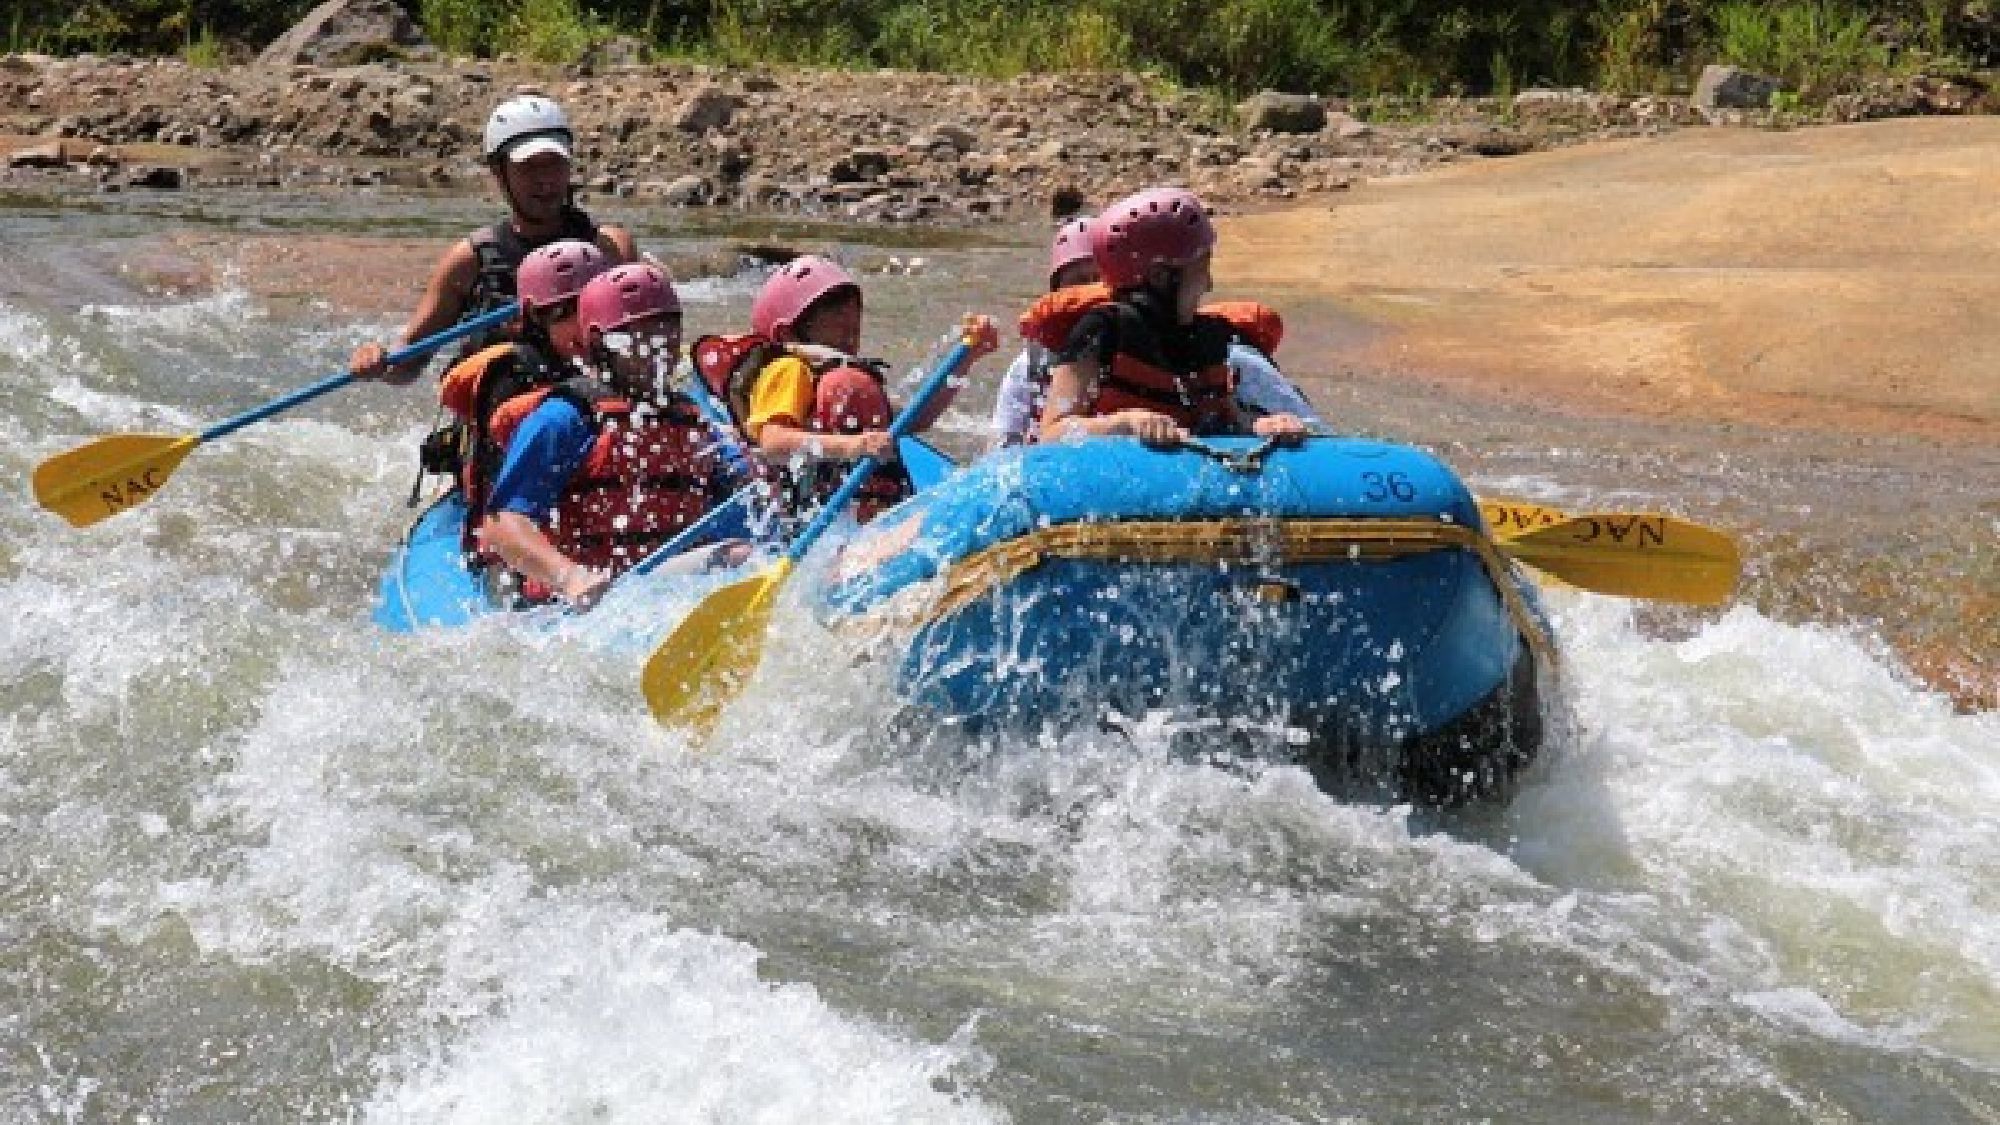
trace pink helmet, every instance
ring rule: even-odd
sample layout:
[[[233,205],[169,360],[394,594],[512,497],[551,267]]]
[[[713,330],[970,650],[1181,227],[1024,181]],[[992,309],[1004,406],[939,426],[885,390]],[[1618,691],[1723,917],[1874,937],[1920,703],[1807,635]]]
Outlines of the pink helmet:
[[[596,276],[585,285],[579,297],[579,323],[585,331],[609,332],[641,319],[658,314],[681,312],[681,305],[670,278],[663,270],[651,264],[639,263],[618,266]]]
[[[532,251],[523,259],[516,272],[516,292],[524,307],[531,309],[551,306],[578,295],[586,283],[609,267],[608,259],[597,246],[577,240],[561,240]]]
[[[774,272],[761,289],[752,306],[751,319],[753,333],[774,340],[788,339],[796,322],[817,302],[843,287],[852,289],[859,295],[859,287],[851,275],[831,260],[817,255],[806,255],[794,259]]]
[[[1104,282],[1116,290],[1143,283],[1152,265],[1185,266],[1213,248],[1217,236],[1201,202],[1192,192],[1177,188],[1156,188],[1137,193],[1112,205],[1091,224],[1091,247]]]
[[[1058,274],[1070,265],[1089,260],[1093,257],[1091,241],[1091,219],[1079,217],[1064,223],[1059,229],[1052,244],[1048,277],[1052,288]]]

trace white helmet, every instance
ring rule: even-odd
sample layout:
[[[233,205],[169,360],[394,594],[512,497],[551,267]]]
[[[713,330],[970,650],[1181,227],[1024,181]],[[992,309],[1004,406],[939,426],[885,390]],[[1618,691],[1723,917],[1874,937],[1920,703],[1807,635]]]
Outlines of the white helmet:
[[[490,163],[504,156],[517,163],[544,152],[558,152],[567,159],[573,159],[573,134],[565,113],[554,101],[539,96],[525,95],[508,99],[493,110],[486,123],[483,139],[483,156]]]

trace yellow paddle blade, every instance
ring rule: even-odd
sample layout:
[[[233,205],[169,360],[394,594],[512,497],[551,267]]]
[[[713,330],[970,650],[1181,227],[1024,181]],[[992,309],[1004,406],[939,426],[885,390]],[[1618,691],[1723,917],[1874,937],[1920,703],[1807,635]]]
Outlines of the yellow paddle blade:
[[[761,658],[763,641],[778,590],[791,570],[792,562],[786,557],[765,572],[734,582],[709,594],[650,655],[642,672],[642,691],[654,716],[662,724],[686,726],[705,736],[756,670]]]
[[[1476,502],[1494,540],[1504,541],[1534,529],[1558,524],[1570,518],[1568,514],[1558,509],[1533,502],[1512,499],[1482,497]]]
[[[43,461],[32,473],[35,498],[44,508],[58,514],[77,527],[88,526],[143,503],[159,490],[182,460],[202,440],[196,435],[119,434],[107,436]]]
[[[1503,552],[1579,588],[1595,592],[1705,606],[1722,604],[1733,593],[1740,573],[1740,556],[1735,542],[1724,533],[1676,517],[1645,513],[1578,514],[1560,522],[1495,540]]]

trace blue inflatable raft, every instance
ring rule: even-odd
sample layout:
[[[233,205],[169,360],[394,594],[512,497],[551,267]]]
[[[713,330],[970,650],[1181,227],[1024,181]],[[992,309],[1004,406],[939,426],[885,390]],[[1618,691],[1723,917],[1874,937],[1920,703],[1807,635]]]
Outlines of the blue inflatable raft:
[[[1284,734],[1330,790],[1442,803],[1503,793],[1543,738],[1538,686],[1553,661],[1548,627],[1530,586],[1486,536],[1477,504],[1462,482],[1437,459],[1409,447],[1374,441],[1318,438],[1288,449],[1248,439],[1220,439],[1164,452],[1122,438],[1010,449],[948,474],[846,541],[817,599],[835,629],[863,635],[895,661],[898,691],[915,717],[976,733],[1158,717]],[[382,576],[373,619],[390,631],[459,626],[495,608],[459,548],[465,506],[450,492],[414,523]]]
[[[489,588],[485,576],[471,566],[462,546],[467,509],[460,492],[453,488],[433,500],[404,533],[379,580],[371,618],[378,626],[395,633],[463,626],[480,617],[508,609]],[[597,627],[583,630],[603,640],[616,635],[620,646],[641,655],[651,650],[689,607],[733,572],[706,569],[707,552],[700,545],[682,555],[680,546],[672,542],[619,577],[598,610],[584,616],[599,623],[616,619],[617,628]],[[759,529],[747,514],[749,494],[741,494],[711,511],[676,538],[704,546],[718,539],[758,538]],[[554,606],[527,615],[546,628]],[[768,557],[759,556],[751,565],[767,564]]]
[[[1537,685],[1553,648],[1533,590],[1489,540],[1466,485],[1437,459],[1410,447],[1365,440],[1317,439],[1286,449],[1245,437],[1161,452],[1124,438],[1062,443],[1001,452],[955,473],[862,529],[836,562],[825,600],[836,627],[875,631],[895,655],[900,691],[914,708],[974,729],[1020,728],[1114,716],[1178,715],[1303,734],[1303,756],[1328,785],[1441,804],[1500,792],[1536,753],[1543,735]]]
[[[380,578],[371,619],[379,626],[393,632],[409,632],[428,627],[448,628],[461,626],[497,608],[489,597],[484,582],[469,566],[461,545],[467,509],[460,493],[454,489],[436,498],[407,530]]]

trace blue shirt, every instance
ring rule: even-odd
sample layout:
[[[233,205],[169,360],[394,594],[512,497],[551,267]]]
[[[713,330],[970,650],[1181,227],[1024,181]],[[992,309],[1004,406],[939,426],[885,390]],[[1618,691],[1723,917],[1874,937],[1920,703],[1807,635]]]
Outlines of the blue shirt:
[[[544,525],[557,506],[573,473],[582,465],[596,438],[595,427],[572,399],[552,394],[524,419],[512,437],[488,499],[488,512],[515,512]]]

